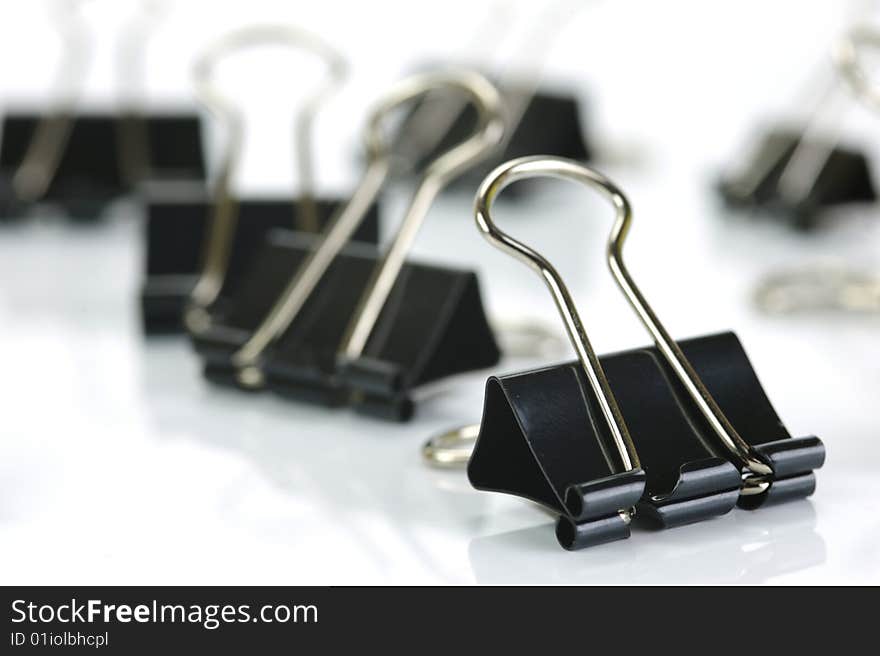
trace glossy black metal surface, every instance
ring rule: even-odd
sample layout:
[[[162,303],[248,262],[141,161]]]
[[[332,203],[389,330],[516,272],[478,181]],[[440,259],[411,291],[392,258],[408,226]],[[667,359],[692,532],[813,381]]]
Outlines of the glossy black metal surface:
[[[724,180],[719,184],[719,191],[726,204],[735,209],[760,210],[799,229],[810,230],[820,223],[823,212],[834,207],[851,203],[871,203],[876,201],[877,195],[869,165],[863,153],[840,146],[833,147],[811,142],[808,147],[815,147],[821,150],[828,149],[829,155],[806,195],[795,202],[787,201],[780,192],[779,181],[803,135],[792,132],[774,131],[764,136],[753,156],[743,167],[744,175]],[[756,173],[764,172],[755,182],[743,184],[743,178]]]
[[[164,183],[145,186],[146,206],[146,272],[141,294],[142,314],[145,332],[151,334],[183,332],[182,314],[200,270],[204,238],[213,205],[206,190],[200,186]],[[230,296],[234,295],[241,279],[251,267],[269,232],[275,229],[293,227],[296,221],[296,207],[289,198],[267,199],[246,198],[239,201],[239,217],[224,289],[213,311],[221,313]],[[376,244],[379,234],[379,208],[373,205],[354,235],[355,240]],[[339,206],[341,199],[315,199],[318,217],[317,228],[322,229]],[[274,292],[273,300],[281,289],[261,280],[258,286],[248,286],[248,295],[264,296]]]
[[[286,397],[330,406],[351,403],[361,412],[399,421],[409,420],[414,411],[413,388],[452,374],[494,365],[501,356],[483,312],[476,276],[471,272],[413,263],[405,265],[367,345],[363,357],[343,368],[338,367],[337,353],[354,310],[377,262],[376,250],[364,244],[352,243],[336,258],[288,329],[264,354],[262,365],[268,388]],[[253,332],[312,245],[312,240],[305,235],[280,230],[272,232],[264,248],[226,307],[224,316],[196,345],[205,360],[205,374],[215,382],[239,385],[230,357]]]
[[[747,509],[812,493],[813,471],[824,462],[824,447],[816,437],[792,439],[778,418],[736,336],[730,332],[678,342],[722,410],[745,439],[773,462],[774,476],[767,493],[740,497],[741,475],[654,346],[601,356],[602,365],[641,459],[643,489],[631,503],[638,504],[638,514],[665,528],[695,522],[729,512],[737,502]],[[575,490],[615,489],[622,497],[631,492],[632,479],[624,473],[591,389],[578,362],[572,362],[535,371],[488,379],[480,434],[467,472],[475,488],[509,493],[536,501],[561,515],[563,546],[580,546],[580,535],[590,536],[590,527],[581,527],[582,517]],[[602,509],[599,534],[608,537],[606,520],[615,525],[609,506]],[[617,538],[629,535],[620,527]]]
[[[120,196],[134,191],[137,184],[146,180],[172,179],[204,184],[205,170],[200,118],[195,114],[170,113],[138,116],[135,127],[143,128],[143,153],[132,153],[125,150],[124,130],[131,129],[134,119],[125,119],[113,114],[83,114],[75,117],[57,169],[41,202],[59,205],[71,218],[86,220],[96,219],[106,204]],[[13,195],[11,181],[31,144],[36,127],[42,119],[40,115],[23,113],[4,116],[0,149],[0,220],[19,217],[29,208]],[[128,179],[123,159],[127,157],[140,157],[143,167],[139,179]]]

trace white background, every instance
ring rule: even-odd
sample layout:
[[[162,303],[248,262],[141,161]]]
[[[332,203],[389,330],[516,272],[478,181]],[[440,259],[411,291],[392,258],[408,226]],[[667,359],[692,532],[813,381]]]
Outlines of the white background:
[[[880,390],[880,318],[835,316],[770,319],[753,311],[749,290],[769,270],[831,258],[880,271],[880,232],[875,209],[851,212],[815,238],[724,216],[709,188],[722,165],[735,159],[759,125],[808,115],[830,70],[825,53],[830,42],[866,3],[658,1],[584,2],[547,53],[545,80],[582,98],[587,131],[603,151],[597,165],[627,191],[637,211],[627,253],[633,273],[673,334],[682,337],[725,329],[737,330],[782,418],[794,435],[818,434],[829,453],[813,499],[664,532],[636,529],[630,540],[570,554],[556,546],[550,517],[521,500],[472,491],[461,472],[438,472],[422,466],[418,446],[433,432],[479,418],[485,375],[545,362],[512,362],[458,379],[406,426],[210,387],[200,379],[198,363],[183,339],[145,340],[139,331],[136,300],[142,270],[138,209],[123,203],[98,228],[74,229],[50,217],[0,231],[0,577],[3,583],[276,583],[671,582],[880,583],[879,452],[876,415]],[[538,40],[528,29],[540,19],[540,2],[389,2],[170,2],[149,49],[145,93],[155,106],[191,103],[189,69],[194,54],[225,30],[252,23],[293,22],[321,33],[351,59],[351,81],[321,115],[315,139],[321,187],[342,192],[356,181],[358,130],[369,102],[396,78],[432,60],[466,60],[488,51],[511,68],[533,65]],[[643,344],[648,338],[615,290],[601,260],[611,210],[591,194],[555,182],[521,204],[501,203],[498,219],[557,263],[574,291],[595,347],[603,352]],[[287,189],[296,179],[290,160],[290,116],[299,94],[319,73],[310,61],[273,49],[225,64],[223,84],[241,99],[249,119],[249,144],[238,185],[244,192]],[[422,257],[476,268],[492,315],[538,317],[557,325],[552,304],[537,277],[485,244],[473,229],[469,197],[451,195],[434,206],[415,251]],[[45,102],[58,53],[50,4],[8,0],[0,8],[0,98],[4,107]],[[84,103],[111,107],[117,99],[115,51],[134,4],[96,0],[85,6],[95,57],[84,83]],[[880,120],[855,104],[825,120],[832,131],[839,122],[845,139],[879,155]],[[385,234],[398,218],[405,187],[392,194]],[[507,37],[492,36],[505,24]]]

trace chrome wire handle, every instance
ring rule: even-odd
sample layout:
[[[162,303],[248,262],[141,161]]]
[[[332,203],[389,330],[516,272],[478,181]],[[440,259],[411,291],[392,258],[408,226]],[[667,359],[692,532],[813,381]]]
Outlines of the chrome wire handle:
[[[629,303],[654,340],[656,346],[724,446],[748,472],[744,481],[743,494],[757,493],[767,488],[767,483],[762,477],[772,474],[772,470],[736,432],[677,344],[670,336],[642,294],[628,270],[623,259],[623,245],[631,226],[632,210],[628,200],[612,182],[600,174],[576,162],[562,158],[540,156],[521,158],[508,162],[497,169],[485,180],[478,193],[475,212],[478,227],[487,239],[497,247],[519,259],[539,273],[549,287],[588,379],[597,396],[625,467],[631,469],[638,466],[638,458],[598,359],[591,347],[572,299],[560,276],[546,259],[534,250],[512,238],[495,226],[489,212],[492,203],[503,188],[515,181],[535,177],[555,177],[583,183],[600,190],[612,203],[617,213],[606,247],[607,262],[613,277]]]
[[[840,76],[846,83],[848,88],[854,96],[874,111],[880,111],[880,88],[865,69],[862,54],[867,49],[880,49],[880,32],[874,27],[863,24],[855,27],[843,36],[835,45],[832,50],[832,59]]]
[[[243,118],[235,103],[217,89],[212,81],[215,65],[225,56],[252,47],[270,44],[286,45],[304,49],[321,58],[327,66],[328,78],[305,101],[297,113],[295,121],[296,159],[301,188],[296,227],[317,232],[318,222],[313,193],[311,130],[315,115],[320,105],[344,79],[347,67],[343,57],[316,35],[293,26],[259,25],[236,30],[219,39],[202,54],[195,64],[194,73],[196,90],[203,103],[228,127],[227,143],[221,158],[214,194],[214,214],[205,239],[203,269],[191,295],[191,304],[185,317],[189,330],[200,332],[207,328],[210,321],[206,308],[218,298],[225,278],[238,218],[238,206],[231,190],[231,183],[241,158],[244,130]]]
[[[146,60],[147,46],[166,10],[164,0],[141,0],[138,4],[138,10],[126,26],[119,40],[116,70],[119,108],[118,133],[118,154],[122,179],[132,186],[146,177],[150,167],[150,148],[148,130],[143,112],[146,105],[145,83],[147,75]]]
[[[595,394],[625,471],[640,468],[640,461],[627,427],[599,360],[592,347],[574,302],[563,279],[550,262],[538,252],[502,231],[494,222],[491,215],[491,207],[502,190],[518,180],[547,176],[572,180],[594,187],[610,200],[617,213],[609,244],[613,244],[629,225],[631,213],[627,199],[611,182],[603,176],[570,160],[552,157],[535,156],[515,159],[502,164],[486,177],[476,194],[474,211],[477,228],[491,244],[529,266],[543,279],[552,296],[587,379]]]
[[[80,10],[87,0],[77,0],[73,2],[54,3],[58,13],[58,23],[63,30],[62,58],[56,74],[54,86],[65,87],[54,107],[39,120],[21,162],[14,173],[11,183],[16,197],[24,202],[36,202],[45,196],[61,162],[73,127],[73,112],[83,86],[90,56],[90,44]]]
[[[458,170],[468,165],[472,159],[489,148],[502,129],[498,96],[492,85],[477,73],[452,71],[421,74],[406,79],[394,87],[370,112],[364,134],[368,163],[361,181],[348,202],[330,219],[319,242],[300,265],[266,317],[250,338],[232,358],[240,369],[239,379],[258,386],[262,381],[257,362],[268,345],[283,333],[297,315],[335,258],[360,225],[389,175],[392,161],[391,145],[383,127],[389,116],[400,107],[434,91],[456,92],[466,94],[476,106],[481,119],[477,133],[440,157],[430,166],[420,183],[409,211],[400,229],[411,240],[434,196]],[[408,245],[403,243],[399,233],[393,257],[403,256]],[[386,255],[390,267],[399,266]],[[387,273],[396,276],[396,272],[389,268]]]

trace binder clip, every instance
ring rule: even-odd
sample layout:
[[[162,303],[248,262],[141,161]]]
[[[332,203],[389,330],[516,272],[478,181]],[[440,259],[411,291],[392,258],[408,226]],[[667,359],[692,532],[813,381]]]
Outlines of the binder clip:
[[[15,111],[4,116],[0,149],[0,221],[23,217],[31,206],[41,203],[59,205],[72,219],[94,220],[108,203],[135,190],[137,185],[146,180],[173,179],[202,183],[205,176],[200,120],[197,114],[184,112],[147,113],[134,103],[126,103],[121,112],[77,112],[76,107],[80,81],[85,77],[87,39],[82,37],[75,12],[60,17],[65,28],[66,54],[59,69],[57,86],[72,85],[49,112]],[[127,55],[121,58],[121,78],[129,83],[142,77],[135,64],[144,47],[145,30],[138,29],[136,36],[125,41]]]
[[[482,76],[470,72],[424,73],[405,80],[392,89],[369,114],[365,138],[369,161],[364,176],[348,203],[335,216],[317,239],[285,232],[275,232],[239,290],[226,321],[202,337],[199,350],[205,358],[207,378],[252,389],[268,388],[285,396],[333,407],[352,401],[360,411],[402,421],[411,418],[414,409],[413,388],[449,375],[496,364],[500,354],[485,318],[475,273],[403,261],[434,198],[451,179],[476,161],[499,141],[503,129],[497,92]],[[365,210],[380,192],[390,172],[391,150],[382,128],[390,114],[428,92],[439,89],[465,94],[478,109],[480,120],[477,131],[429,166],[410,202],[409,208],[389,248],[380,256],[373,247],[350,243],[352,234],[363,221]]]
[[[874,203],[877,199],[877,192],[869,162],[864,152],[838,144],[840,134],[829,137],[819,136],[819,117],[837,94],[837,78],[835,83],[802,132],[783,129],[773,130],[764,136],[740,170],[724,176],[718,184],[720,195],[729,208],[745,210],[763,210],[798,229],[809,231],[819,226],[823,213],[840,206],[855,203]],[[875,107],[880,106],[880,96],[871,89],[860,63],[859,50],[880,44],[880,35],[864,26],[852,31],[832,49],[832,58],[838,74],[857,96]]]
[[[297,28],[271,25],[243,28],[221,38],[200,57],[195,66],[196,88],[202,100],[227,126],[228,136],[213,193],[209,195],[203,186],[165,182],[142,186],[142,192],[146,201],[146,279],[140,294],[145,333],[177,333],[184,329],[183,316],[187,315],[186,327],[193,333],[202,333],[222,314],[224,306],[271,230],[284,227],[311,233],[319,232],[339,206],[340,200],[333,198],[317,198],[313,192],[311,128],[317,108],[345,76],[346,63],[338,53],[316,36]],[[211,79],[215,64],[225,56],[244,49],[264,44],[277,44],[303,48],[321,58],[327,65],[328,81],[315,90],[296,116],[296,162],[300,175],[299,198],[235,197],[230,188],[239,163],[244,133],[243,119],[232,102],[215,89]],[[366,218],[353,238],[375,243],[378,238],[378,210],[374,202],[365,210]]]
[[[570,160],[542,156],[522,158],[505,164],[488,177],[478,191],[475,211],[478,228],[492,244],[526,263],[546,281],[578,356],[577,361],[532,371],[488,379],[482,420],[467,470],[470,483],[477,489],[504,492],[536,501],[559,515],[555,532],[562,547],[576,549],[627,537],[635,509],[663,527],[673,527],[724,514],[736,504],[749,509],[811,494],[815,487],[814,470],[824,463],[824,447],[817,437],[791,438],[773,409],[736,337],[731,332],[673,342],[637,287],[623,262],[622,247],[631,223],[631,208],[625,196],[605,177]],[[552,265],[537,252],[498,229],[489,215],[492,204],[503,188],[515,181],[538,176],[558,177],[593,186],[609,198],[617,212],[607,248],[609,266],[618,286],[654,339],[655,346],[596,357],[567,287]],[[434,461],[460,462],[468,433],[460,432],[429,444],[425,455]]]

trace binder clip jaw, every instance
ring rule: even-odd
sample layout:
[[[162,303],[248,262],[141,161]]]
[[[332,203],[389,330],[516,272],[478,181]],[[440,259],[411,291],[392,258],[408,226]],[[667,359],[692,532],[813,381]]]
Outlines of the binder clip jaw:
[[[731,332],[680,341],[680,349],[694,373],[731,428],[735,426],[741,443],[734,441],[732,446],[720,441],[717,453],[731,460],[741,470],[742,480],[738,501],[740,508],[752,509],[809,496],[814,492],[816,483],[814,470],[824,466],[825,447],[819,438],[812,436],[793,438],[786,429],[773,407],[737,337]],[[706,418],[695,414],[692,420],[706,424]]]
[[[821,139],[812,135],[816,116],[802,133],[779,130],[766,135],[743,170],[722,180],[718,186],[722,198],[728,206],[737,209],[764,209],[781,217],[796,228],[810,230],[818,225],[825,211],[844,204],[876,202],[878,195],[870,165],[864,153],[838,144],[838,137]],[[860,51],[880,45],[880,35],[871,28],[861,25],[841,39],[832,50],[832,59],[838,74],[856,98],[873,109],[880,108],[880,92],[873,85],[861,62]],[[816,115],[823,109],[824,105],[817,108]]]
[[[370,112],[365,138],[369,160],[363,179],[347,204],[334,216],[318,240],[308,245],[276,233],[263,255],[267,261],[286,261],[291,273],[271,283],[276,300],[270,307],[257,310],[243,297],[252,286],[266,285],[271,275],[257,265],[241,288],[242,296],[232,305],[251,309],[235,317],[234,325],[248,338],[214,360],[215,380],[221,380],[220,369],[226,369],[225,381],[257,387],[265,386],[282,395],[332,406],[353,402],[363,412],[398,420],[408,420],[414,412],[413,387],[454,373],[496,364],[500,353],[485,318],[474,273],[404,262],[405,255],[434,196],[458,173],[498,141],[502,128],[495,90],[480,76],[466,72],[424,74],[401,82]],[[366,211],[383,187],[390,171],[391,151],[382,127],[390,113],[435,88],[463,92],[480,106],[481,130],[438,159],[431,167],[415,193],[408,212],[389,250],[381,257],[350,242]],[[338,359],[341,345],[347,356]]]
[[[590,400],[572,408],[555,406],[554,390],[530,384],[530,374],[500,378],[493,377],[487,382],[484,409],[479,432],[467,470],[469,480],[476,489],[507,493],[537,502],[557,514],[556,536],[565,549],[576,549],[629,537],[634,508],[644,494],[645,474],[640,467],[624,467],[612,437],[598,408],[598,401],[589,385],[580,388]],[[550,377],[579,386],[584,382],[577,363],[548,373]],[[522,398],[523,391],[531,396]]]

